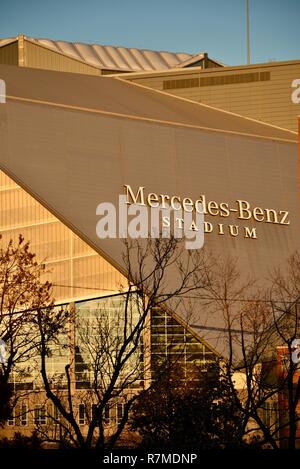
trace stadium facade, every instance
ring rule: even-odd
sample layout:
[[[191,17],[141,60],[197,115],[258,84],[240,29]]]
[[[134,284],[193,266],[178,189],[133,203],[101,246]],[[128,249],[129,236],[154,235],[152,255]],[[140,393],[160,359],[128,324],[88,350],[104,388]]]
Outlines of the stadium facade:
[[[82,317],[97,314],[102,300],[108,313],[113,315],[122,303],[120,288],[126,274],[122,259],[122,239],[99,239],[96,232],[96,208],[101,201],[118,205],[119,195],[125,194],[129,203],[128,188],[138,203],[144,204],[141,193],[148,202],[163,197],[196,212],[198,199],[202,203],[206,222],[205,243],[215,254],[224,253],[235,256],[242,272],[252,274],[263,283],[271,268],[279,266],[299,247],[299,196],[296,118],[299,109],[291,101],[291,82],[300,72],[300,61],[236,67],[227,67],[203,53],[192,55],[66,43],[20,36],[0,40],[0,77],[6,83],[6,103],[0,106],[0,139],[1,143],[0,178],[1,236],[3,245],[21,233],[31,242],[31,248],[51,271],[48,278],[54,283],[54,296],[58,305],[71,304]],[[198,304],[194,305],[193,327],[186,321],[184,306],[172,314],[153,311],[151,322],[151,354],[167,355],[174,335],[184,348],[184,360],[204,367],[222,354],[211,332],[223,326],[218,317],[204,317]],[[22,402],[6,428],[7,433],[17,430],[30,431],[33,425],[47,425],[47,412],[39,403]],[[76,389],[83,389],[86,378],[80,367],[81,357],[75,355],[74,381]],[[122,400],[106,411],[112,424],[122,416]],[[85,425],[86,408],[78,390],[78,420]],[[53,368],[63,369],[67,357],[60,358],[53,356]],[[177,272],[171,272],[169,282],[174,282]]]

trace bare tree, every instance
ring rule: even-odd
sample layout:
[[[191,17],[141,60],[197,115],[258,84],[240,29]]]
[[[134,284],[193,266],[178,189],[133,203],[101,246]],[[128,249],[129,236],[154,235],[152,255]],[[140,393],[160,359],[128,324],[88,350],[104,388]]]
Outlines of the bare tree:
[[[270,299],[273,322],[270,338],[277,347],[277,357],[276,355],[278,393],[279,413],[278,427],[276,430],[279,440],[283,442],[284,446],[293,449],[300,446],[300,352],[299,348],[300,328],[300,256],[297,252],[288,259],[286,269],[283,271],[279,268],[275,270],[272,276],[272,286],[270,294]]]
[[[0,338],[2,346],[0,365],[0,388],[2,396],[0,403],[3,418],[7,419],[18,400],[29,392],[33,385],[32,370],[30,364],[33,357],[37,355],[37,349],[40,337],[36,319],[38,314],[46,314],[49,332],[51,336],[55,336],[61,325],[61,314],[53,310],[52,287],[48,281],[43,281],[42,277],[45,272],[45,264],[37,261],[35,255],[30,250],[30,243],[25,241],[21,234],[16,244],[11,239],[7,246],[0,246]],[[48,313],[40,313],[45,308]]]
[[[66,389],[58,391],[50,382],[47,367],[47,359],[49,351],[46,345],[43,319],[41,316],[39,324],[41,339],[41,372],[47,398],[53,403],[59,414],[55,421],[65,429],[65,443],[78,447],[112,448],[119,440],[128,421],[131,407],[141,389],[151,383],[149,350],[147,344],[149,340],[149,315],[153,308],[164,308],[177,307],[185,296],[203,287],[206,281],[204,265],[204,254],[200,252],[186,252],[182,247],[182,242],[172,239],[148,239],[143,245],[138,241],[125,241],[124,263],[127,271],[128,284],[121,287],[119,296],[122,300],[119,306],[109,306],[112,300],[108,298],[102,300],[95,309],[93,315],[85,318],[77,312],[73,312],[73,319],[77,360],[71,359],[65,368]],[[106,411],[122,401],[122,413],[116,417],[114,426],[107,427]],[[78,406],[80,402],[86,403],[86,426],[79,425]],[[78,382],[78,375],[82,383],[86,383],[86,390],[76,390],[76,376]],[[171,272],[175,273],[170,283]]]
[[[286,429],[289,448],[294,448],[296,443],[297,425],[299,418],[299,367],[292,359],[293,349],[292,345],[299,332],[299,320],[297,308],[299,293],[300,264],[298,255],[294,255],[288,262],[284,272],[276,270],[270,278],[271,288],[260,289],[254,280],[242,279],[235,260],[229,258],[216,260],[214,267],[207,272],[208,280],[206,288],[210,307],[217,311],[223,318],[223,331],[220,338],[224,343],[226,354],[223,370],[230,382],[232,391],[243,417],[244,432],[246,437],[256,436],[256,444],[263,446],[266,445],[275,449],[281,447],[282,429]],[[286,349],[285,370],[278,366],[278,346]],[[280,404],[280,396],[288,394],[285,411]],[[268,418],[264,418],[266,411],[270,412]]]
[[[186,251],[177,239],[148,240],[143,244],[138,241],[125,242],[124,261],[127,273],[126,284],[121,286],[117,294],[96,300],[87,315],[78,305],[70,305],[69,309],[54,306],[50,283],[41,281],[46,267],[37,261],[21,235],[16,246],[12,242],[0,251],[0,280],[1,290],[0,329],[1,351],[0,386],[2,419],[8,417],[11,408],[21,396],[28,394],[34,385],[39,404],[46,409],[47,426],[44,417],[35,419],[39,433],[45,440],[76,447],[113,448],[120,440],[128,422],[132,406],[141,390],[152,386],[150,347],[150,314],[155,309],[174,312],[183,306],[194,310],[189,298],[200,298],[209,311],[223,317],[223,327],[220,338],[227,350],[223,371],[242,419],[242,429],[246,437],[259,434],[256,444],[279,448],[284,444],[290,448],[295,448],[299,437],[299,366],[295,357],[295,341],[299,334],[300,260],[296,253],[284,269],[273,271],[270,289],[261,289],[253,279],[242,279],[235,260],[228,258],[213,259],[203,251]],[[108,421],[108,413],[120,408],[122,412],[115,412],[113,426]],[[11,385],[13,373],[19,385],[18,393]],[[271,407],[273,418],[266,419],[264,415]],[[40,369],[40,380],[34,375],[34,370]],[[80,421],[84,410],[84,425]],[[57,372],[57,362],[62,366]],[[238,378],[243,383],[237,387]]]
[[[187,377],[183,367],[171,364],[159,378],[153,387],[142,391],[133,407],[131,426],[140,433],[141,440],[141,447],[146,448],[170,450],[180,447],[204,449],[239,448],[246,447],[241,429],[242,423],[239,410],[232,395],[230,385],[224,376],[220,376],[218,362],[210,365],[208,370],[204,371],[196,366],[190,369]]]

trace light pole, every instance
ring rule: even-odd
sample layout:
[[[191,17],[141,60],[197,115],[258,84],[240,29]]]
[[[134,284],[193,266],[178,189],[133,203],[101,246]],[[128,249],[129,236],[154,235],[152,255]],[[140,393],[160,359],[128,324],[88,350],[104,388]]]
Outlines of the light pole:
[[[249,66],[250,62],[250,17],[249,4],[249,0],[246,0],[246,23],[247,47],[247,63]]]

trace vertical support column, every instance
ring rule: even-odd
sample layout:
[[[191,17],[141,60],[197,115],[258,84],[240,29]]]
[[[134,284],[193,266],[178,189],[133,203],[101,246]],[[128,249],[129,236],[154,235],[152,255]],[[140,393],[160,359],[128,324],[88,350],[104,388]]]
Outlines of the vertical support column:
[[[71,388],[71,392],[72,398],[74,397],[76,389],[75,365],[75,350],[76,340],[75,336],[76,332],[75,330],[76,326],[75,309],[75,303],[73,302],[69,304],[70,319],[69,320],[69,338],[70,360],[70,368]]]
[[[246,24],[247,34],[246,32],[247,38],[247,64],[250,65],[250,14],[249,1],[251,0],[246,0]]]
[[[6,84],[4,80],[0,79],[0,104],[5,104],[6,102]]]
[[[298,190],[299,210],[300,212],[300,116],[298,116]]]
[[[143,333],[143,349],[144,355],[143,359],[144,373],[144,388],[147,389],[151,384],[151,313],[150,310],[145,321],[145,325]]]
[[[72,230],[70,230],[70,287],[71,285],[70,291],[70,295],[73,300],[74,297],[74,251],[74,235]]]
[[[25,60],[25,42],[24,35],[19,35],[18,38],[18,64],[20,67],[24,67],[26,65]]]

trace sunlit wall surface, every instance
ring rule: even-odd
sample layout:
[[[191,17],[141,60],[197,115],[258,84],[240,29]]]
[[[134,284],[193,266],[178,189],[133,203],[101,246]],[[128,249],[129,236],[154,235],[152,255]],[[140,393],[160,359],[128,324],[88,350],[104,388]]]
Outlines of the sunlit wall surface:
[[[49,272],[48,277],[54,284],[54,297],[57,302],[64,300],[75,300],[81,298],[95,297],[108,292],[119,290],[120,284],[124,283],[124,279],[119,272],[91,248],[10,178],[0,171],[0,232],[2,236],[1,244],[5,248],[10,238],[17,239],[20,233],[31,243],[31,250],[36,253],[38,260],[45,260]]]

